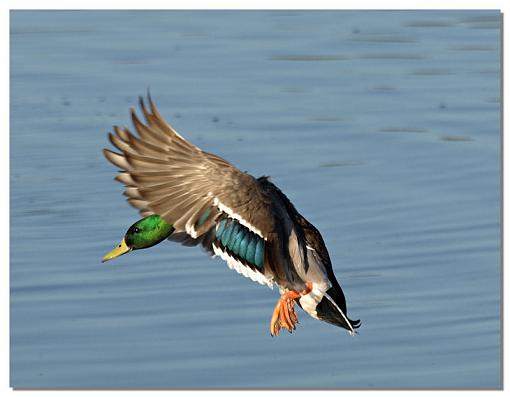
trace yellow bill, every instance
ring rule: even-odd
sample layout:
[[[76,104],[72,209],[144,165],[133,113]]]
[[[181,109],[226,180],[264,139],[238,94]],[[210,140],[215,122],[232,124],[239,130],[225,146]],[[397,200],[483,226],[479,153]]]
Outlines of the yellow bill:
[[[102,261],[103,263],[110,260],[120,256],[132,250],[127,245],[124,238],[122,240],[118,246],[117,246],[111,251],[103,257]]]

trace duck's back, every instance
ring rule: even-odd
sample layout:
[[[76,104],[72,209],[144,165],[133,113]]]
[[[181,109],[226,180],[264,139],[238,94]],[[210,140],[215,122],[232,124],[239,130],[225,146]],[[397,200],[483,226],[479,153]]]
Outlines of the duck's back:
[[[323,239],[318,229],[299,213],[285,194],[267,178],[263,177],[258,179],[265,189],[273,198],[273,202],[279,202],[285,209],[285,214],[291,221],[291,228],[289,233],[288,230],[282,239],[283,249],[289,252],[289,263],[282,266],[290,268],[290,272],[298,278],[303,285],[311,281],[314,285],[312,292],[300,298],[298,302],[302,308],[314,317],[352,331],[360,325],[360,320],[352,320],[347,317],[346,299],[334,273],[329,254]],[[288,289],[293,289],[300,282],[294,282],[294,286],[289,284]]]

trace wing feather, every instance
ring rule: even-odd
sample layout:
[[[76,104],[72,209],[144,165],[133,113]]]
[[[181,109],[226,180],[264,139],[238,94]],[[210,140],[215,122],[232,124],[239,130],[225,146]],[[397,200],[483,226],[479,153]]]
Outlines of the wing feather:
[[[129,187],[135,186],[136,184],[129,173],[127,172],[120,172],[114,179],[125,185]]]
[[[111,151],[108,149],[103,149],[104,157],[105,155],[106,159],[116,166],[126,171],[130,171],[131,167],[124,156],[121,154]]]
[[[128,198],[128,202],[143,213],[158,213],[168,222],[174,225],[177,233],[187,233],[196,238],[210,230],[214,217],[205,218],[199,226],[200,218],[208,208],[214,209],[214,216],[222,212],[238,220],[265,239],[275,229],[275,218],[270,199],[257,180],[249,174],[242,172],[227,161],[220,157],[203,151],[183,138],[161,116],[149,95],[147,107],[143,98],[140,98],[140,107],[146,123],[143,123],[132,108],[130,116],[138,136],[126,128],[113,127],[115,134],[109,133],[110,142],[120,151],[116,152],[107,149],[103,151],[106,158],[121,170],[115,179],[127,186],[124,193]]]
[[[114,126],[113,128],[115,132],[119,137],[120,138],[126,142],[129,142],[129,134],[127,129],[123,129],[117,126]]]

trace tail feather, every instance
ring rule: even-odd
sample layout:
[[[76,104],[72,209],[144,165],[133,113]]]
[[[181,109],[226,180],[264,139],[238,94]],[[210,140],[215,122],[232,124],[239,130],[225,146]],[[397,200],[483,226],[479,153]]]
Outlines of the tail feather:
[[[343,292],[341,296],[336,289],[333,287],[326,292],[316,308],[317,315],[319,319],[334,325],[339,326],[347,330],[352,334],[356,333],[355,329],[359,328],[361,324],[361,320],[352,320],[348,318],[345,303],[345,299],[342,300],[343,296]]]
[[[351,333],[356,333],[355,329],[360,327],[360,320],[353,320],[349,319],[345,313],[340,309],[331,296],[327,293],[325,293],[325,297],[329,304],[327,310],[321,310],[317,307],[317,313],[322,312],[323,318],[320,318],[328,322],[338,325],[346,329]],[[326,313],[324,312],[330,312],[325,316]],[[321,317],[321,314],[318,315]],[[324,301],[324,299],[320,302]]]

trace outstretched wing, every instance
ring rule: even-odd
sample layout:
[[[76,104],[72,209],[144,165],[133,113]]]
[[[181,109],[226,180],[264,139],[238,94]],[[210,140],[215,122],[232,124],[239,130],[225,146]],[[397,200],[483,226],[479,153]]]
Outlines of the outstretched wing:
[[[258,180],[248,174],[241,171],[225,160],[215,155],[203,151],[183,138],[161,117],[149,95],[149,110],[140,97],[140,104],[146,123],[140,120],[132,108],[131,117],[138,137],[126,128],[113,127],[115,132],[109,134],[110,141],[120,152],[104,149],[104,156],[123,171],[115,178],[126,186],[125,194],[129,203],[138,209],[144,217],[156,212],[175,228],[176,236],[186,234],[192,239],[198,240],[203,239],[212,240],[212,248],[216,254],[227,260],[228,265],[244,275],[247,267],[256,272],[264,274],[264,263],[260,265],[260,257],[251,261],[234,255],[233,250],[237,236],[231,232],[228,238],[218,230],[221,225],[235,228],[237,234],[243,232],[250,237],[248,243],[253,240],[256,248],[259,240],[265,243],[275,228],[275,218],[270,199],[261,186]],[[234,259],[241,263],[233,263]],[[252,275],[246,275],[253,279]]]

